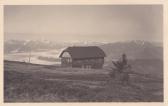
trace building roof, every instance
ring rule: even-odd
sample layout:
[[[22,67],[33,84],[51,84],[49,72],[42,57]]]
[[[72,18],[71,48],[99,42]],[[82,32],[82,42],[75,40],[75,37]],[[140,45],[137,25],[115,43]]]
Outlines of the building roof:
[[[60,55],[59,57],[63,57],[62,56],[64,52],[68,52],[71,56],[73,59],[77,59],[92,58],[105,57],[106,56],[103,50],[96,46],[79,46],[81,47],[77,46],[72,46],[74,47],[69,47],[64,50],[63,51]]]

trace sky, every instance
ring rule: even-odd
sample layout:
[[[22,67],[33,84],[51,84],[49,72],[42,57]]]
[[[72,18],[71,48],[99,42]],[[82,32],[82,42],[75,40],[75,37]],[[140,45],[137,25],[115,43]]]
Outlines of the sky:
[[[13,39],[22,40],[50,40],[62,42],[77,42],[75,41],[84,42],[113,42],[122,41],[139,40],[163,42],[163,9],[162,5],[6,5],[4,8],[4,35],[5,40]]]

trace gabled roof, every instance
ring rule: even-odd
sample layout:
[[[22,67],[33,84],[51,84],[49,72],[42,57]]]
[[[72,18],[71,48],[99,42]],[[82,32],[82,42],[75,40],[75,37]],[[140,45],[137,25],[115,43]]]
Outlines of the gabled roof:
[[[72,46],[74,47],[69,47],[64,50],[63,51],[60,55],[59,57],[63,57],[62,56],[64,52],[68,52],[71,56],[73,59],[77,59],[90,58],[105,57],[106,56],[103,50],[96,46]]]

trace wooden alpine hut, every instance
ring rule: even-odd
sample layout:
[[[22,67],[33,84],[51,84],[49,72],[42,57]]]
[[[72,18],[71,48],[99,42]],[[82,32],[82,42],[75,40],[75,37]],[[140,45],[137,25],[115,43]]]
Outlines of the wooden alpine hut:
[[[104,57],[106,56],[103,50],[100,48],[96,46],[72,46],[74,47],[69,47],[62,51],[62,52],[59,57],[61,58],[61,66],[66,67],[71,67],[88,68],[102,68],[104,63]]]

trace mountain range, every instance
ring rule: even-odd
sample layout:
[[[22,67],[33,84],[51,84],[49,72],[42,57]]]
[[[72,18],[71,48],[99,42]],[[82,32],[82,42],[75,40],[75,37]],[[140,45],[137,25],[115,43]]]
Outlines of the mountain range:
[[[113,59],[117,59],[124,53],[126,54],[129,59],[163,59],[163,47],[161,43],[160,44],[158,43],[153,42],[137,41],[132,41],[128,42],[122,42],[110,43],[99,46],[104,50],[107,56],[107,60]]]
[[[90,42],[83,42],[67,43],[63,42],[63,43],[54,42],[46,41],[37,41],[29,40],[25,41],[15,40],[9,40],[4,42],[4,52],[5,54],[14,53],[26,52],[33,51],[44,51],[51,50],[56,49],[54,50],[60,49],[60,50],[69,46],[87,46],[91,45],[98,46],[105,52],[107,61],[113,59],[117,59],[124,53],[126,54],[129,59],[163,59],[163,44],[161,43],[152,42],[142,41],[132,41],[122,42],[108,43]]]

